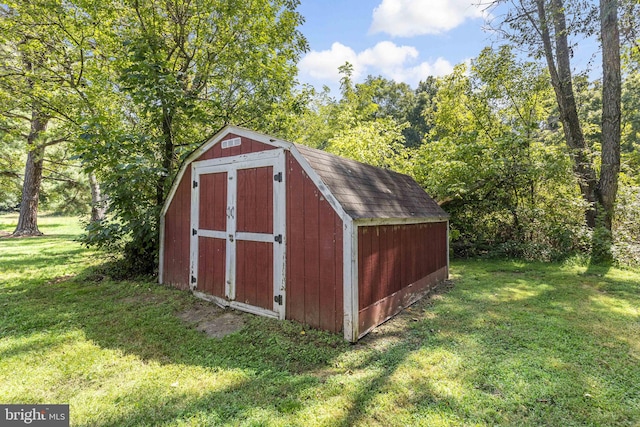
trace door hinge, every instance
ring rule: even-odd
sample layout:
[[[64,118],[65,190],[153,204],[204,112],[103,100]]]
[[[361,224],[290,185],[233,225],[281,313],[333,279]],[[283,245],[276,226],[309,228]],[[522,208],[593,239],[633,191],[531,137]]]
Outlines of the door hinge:
[[[194,284],[196,283],[196,277],[192,275],[191,278],[191,283]]]
[[[197,188],[198,186],[198,182],[194,180],[192,184],[192,188]]]
[[[276,295],[275,297],[274,295],[274,300],[278,305],[282,305],[282,295]]]
[[[282,242],[282,234],[278,234],[280,235],[275,235],[274,237],[274,241],[281,244]]]
[[[197,231],[196,229],[192,229],[192,234],[193,236],[197,235]]]
[[[282,172],[278,172],[278,173],[274,175],[274,180],[278,182],[282,182]]]

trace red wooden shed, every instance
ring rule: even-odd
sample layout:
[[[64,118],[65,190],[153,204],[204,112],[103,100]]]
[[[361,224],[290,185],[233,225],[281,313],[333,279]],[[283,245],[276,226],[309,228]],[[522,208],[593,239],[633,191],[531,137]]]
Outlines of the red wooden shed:
[[[314,327],[344,334],[345,340],[354,341],[421,297],[438,283],[448,277],[448,215],[408,176],[368,165],[241,128],[228,126],[192,153],[181,167],[161,213],[160,264],[159,282],[190,290],[194,295],[221,305],[275,318],[295,320]]]

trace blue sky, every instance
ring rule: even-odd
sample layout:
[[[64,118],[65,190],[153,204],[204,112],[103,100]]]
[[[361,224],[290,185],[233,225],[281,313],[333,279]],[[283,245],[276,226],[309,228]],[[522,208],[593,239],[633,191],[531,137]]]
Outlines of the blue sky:
[[[475,57],[494,40],[489,32],[484,31],[486,13],[477,6],[478,0],[302,0],[298,10],[307,19],[301,30],[308,40],[310,50],[299,63],[299,79],[301,83],[309,83],[319,88],[327,84],[335,95],[339,79],[337,68],[348,60],[354,67],[354,80],[361,81],[370,74],[408,83],[413,87],[429,75],[440,76],[450,73],[453,66]]]

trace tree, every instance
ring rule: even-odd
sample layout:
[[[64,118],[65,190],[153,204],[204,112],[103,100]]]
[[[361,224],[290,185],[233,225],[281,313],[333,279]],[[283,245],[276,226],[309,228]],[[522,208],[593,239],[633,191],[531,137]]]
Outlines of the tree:
[[[504,22],[510,30],[504,32],[512,41],[527,44],[535,57],[541,56],[545,58],[551,81],[555,94],[566,143],[573,161],[573,166],[583,198],[587,203],[585,218],[586,224],[592,229],[596,229],[593,252],[596,258],[608,256],[611,239],[611,227],[615,204],[620,163],[620,55],[617,0],[601,0],[597,10],[588,2],[573,2],[569,0],[520,0],[511,3],[514,8],[506,14]],[[593,149],[585,140],[574,93],[571,64],[572,50],[569,37],[580,32],[587,35],[596,31],[601,38],[602,52],[603,91],[601,152],[599,169],[594,163],[591,153]],[[599,31],[594,30],[593,17],[599,15]],[[568,22],[568,16],[574,19]]]
[[[535,63],[518,61],[508,45],[497,50],[486,49],[472,62],[469,70],[465,65],[458,65],[452,74],[438,79],[432,105],[426,112],[430,131],[423,145],[417,149],[414,161],[416,178],[452,216],[451,223],[454,249],[458,255],[495,254],[540,259],[553,259],[577,249],[580,244],[580,204],[575,202],[580,196],[571,185],[570,167],[557,143],[557,132],[542,125],[551,114],[550,99],[552,95],[546,80],[547,74]]]
[[[0,89],[6,101],[0,112],[5,119],[3,130],[15,140],[22,140],[27,154],[24,170],[19,220],[14,235],[40,235],[37,219],[46,152],[49,147],[69,142],[77,132],[75,118],[79,112],[77,88],[81,85],[95,24],[77,5],[55,1],[7,1],[0,10]]]
[[[317,125],[302,130],[301,134],[292,136],[299,142],[314,142],[314,146],[341,156],[347,157],[376,166],[392,169],[401,172],[408,171],[408,152],[405,146],[405,139],[403,132],[408,126],[407,122],[398,120],[392,116],[403,114],[393,109],[399,105],[398,99],[402,97],[393,88],[404,88],[384,79],[369,77],[364,83],[354,84],[352,80],[353,66],[348,62],[339,68],[341,75],[341,99],[336,101],[328,97],[326,91],[322,96],[315,99],[317,105],[301,119],[305,124],[313,123]],[[323,138],[322,142],[317,140]]]
[[[103,47],[111,58],[114,77],[101,83],[108,101],[93,120],[87,120],[82,158],[88,169],[95,172],[109,198],[108,219],[91,226],[85,242],[122,251],[130,266],[138,272],[153,272],[157,259],[159,214],[180,161],[184,155],[225,124],[246,125],[264,131],[276,131],[286,116],[278,111],[293,109],[298,101],[292,93],[295,82],[296,63],[308,45],[297,28],[303,19],[295,10],[299,2],[288,0],[259,0],[248,2],[229,0],[172,0],[165,2],[146,0],[131,0],[122,3],[117,18],[108,29],[113,46]]]

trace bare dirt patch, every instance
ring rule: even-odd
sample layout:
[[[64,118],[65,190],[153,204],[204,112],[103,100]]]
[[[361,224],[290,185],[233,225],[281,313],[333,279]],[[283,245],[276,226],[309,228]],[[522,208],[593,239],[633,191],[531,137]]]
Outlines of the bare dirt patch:
[[[211,338],[220,338],[240,330],[244,325],[244,315],[234,310],[224,309],[212,303],[202,302],[196,302],[192,307],[185,311],[178,314],[178,317],[184,321],[195,325],[196,329],[204,333]]]

